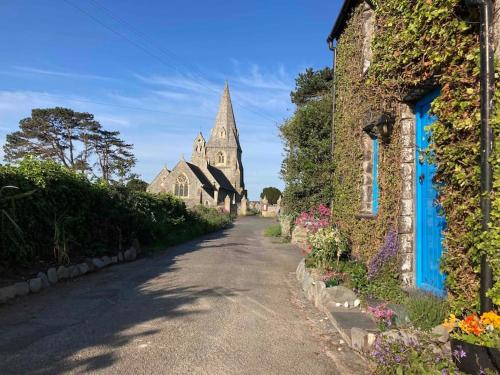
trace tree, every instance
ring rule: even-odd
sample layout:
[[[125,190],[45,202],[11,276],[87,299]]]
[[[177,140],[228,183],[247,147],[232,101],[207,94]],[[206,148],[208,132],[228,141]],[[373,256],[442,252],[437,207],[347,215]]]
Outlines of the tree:
[[[120,139],[118,131],[110,131],[104,130],[99,122],[95,120],[93,114],[77,112],[67,108],[56,107],[45,109],[33,109],[31,116],[20,121],[20,130],[7,135],[6,144],[4,145],[5,159],[10,162],[17,162],[29,155],[44,160],[51,160],[59,163],[70,169],[100,178],[109,183],[116,179],[123,184],[130,176],[130,172],[136,161],[132,151],[133,146]]]
[[[313,101],[318,100],[331,93],[333,78],[333,70],[327,67],[323,68],[325,69],[315,71],[311,68],[306,69],[305,73],[300,73],[296,79],[296,89],[290,93],[292,103],[296,104],[298,106],[302,106]]]
[[[84,141],[89,135],[100,129],[100,125],[91,113],[80,113],[67,108],[56,107],[47,109],[33,109],[31,116],[20,121],[20,130],[7,135],[6,142],[4,146],[5,159],[10,162],[17,162],[28,155],[33,155],[41,159],[56,161],[71,169],[78,171],[89,170],[88,159],[90,155],[89,145]]]
[[[148,184],[148,183],[142,180],[136,175],[135,175],[129,179],[126,185],[127,188],[131,190],[137,191],[141,191],[145,192],[147,190]]]
[[[282,194],[280,190],[274,187],[265,187],[260,195],[261,199],[264,198],[265,195],[268,200],[268,203],[272,205],[276,204],[278,200],[281,196]]]
[[[331,182],[333,169],[331,154],[331,136],[332,98],[328,88],[331,83],[330,77],[325,69],[316,73],[309,68],[296,79],[296,89],[292,93],[292,99],[298,106],[294,114],[280,126],[280,134],[284,142],[285,150],[285,157],[282,164],[281,174],[285,184],[285,189],[283,193],[283,203],[285,210],[292,212],[300,212],[306,210],[320,203],[329,203],[332,198],[332,186]]]
[[[131,151],[133,149],[133,145],[126,143],[118,137],[120,135],[119,131],[108,131],[100,129],[90,136],[90,143],[97,157],[96,165],[100,171],[100,175],[103,180],[108,183],[112,181],[114,176],[118,177],[119,181],[123,183],[126,179],[135,164],[136,160]]]

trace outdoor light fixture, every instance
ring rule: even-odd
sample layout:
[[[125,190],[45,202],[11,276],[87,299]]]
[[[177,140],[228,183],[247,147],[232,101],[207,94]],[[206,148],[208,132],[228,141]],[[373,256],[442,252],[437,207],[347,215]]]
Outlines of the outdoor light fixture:
[[[395,116],[387,112],[383,112],[372,119],[363,129],[371,138],[377,138],[381,140],[385,144],[389,143],[395,121]],[[372,117],[371,113],[369,117]]]

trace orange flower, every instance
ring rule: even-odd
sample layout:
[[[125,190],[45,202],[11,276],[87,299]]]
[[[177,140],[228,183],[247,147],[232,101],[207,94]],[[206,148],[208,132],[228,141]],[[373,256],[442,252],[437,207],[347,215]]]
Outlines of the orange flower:
[[[468,316],[459,323],[459,326],[461,330],[469,334],[473,334],[477,336],[478,336],[484,332],[484,329],[477,315],[473,314],[473,315]]]

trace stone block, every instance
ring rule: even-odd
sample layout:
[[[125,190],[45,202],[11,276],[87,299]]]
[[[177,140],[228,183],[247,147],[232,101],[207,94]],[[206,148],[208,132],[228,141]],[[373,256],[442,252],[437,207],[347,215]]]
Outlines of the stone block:
[[[50,285],[47,275],[43,272],[39,272],[37,275],[37,278],[40,278],[42,281],[42,287],[45,288],[49,287]]]
[[[104,264],[105,267],[110,265],[111,263],[111,258],[108,256],[103,256],[101,259]]]
[[[50,283],[53,284],[57,283],[58,279],[58,276],[56,268],[52,267],[47,270],[47,276]]]
[[[324,289],[324,300],[323,304],[330,302],[340,303],[343,304],[348,301],[348,305],[354,306],[354,302],[357,298],[356,294],[351,290],[343,286],[336,286],[332,287]]]
[[[403,181],[402,186],[402,199],[413,199],[413,182],[412,180],[410,181]]]
[[[136,237],[132,242],[131,247],[135,248],[137,253],[137,254],[141,254],[142,251],[139,240]]]
[[[88,263],[80,263],[82,264],[78,264],[77,266],[80,274],[83,275],[89,272],[89,268],[87,264]]]
[[[404,163],[413,163],[415,159],[415,152],[413,148],[411,147],[407,147],[402,149],[401,162]]]
[[[409,253],[405,253],[402,255],[402,259],[401,270],[407,272],[412,271],[413,267],[413,254]]]
[[[96,266],[94,264],[92,259],[90,258],[86,258],[85,261],[86,265],[87,263],[88,268],[88,272],[94,272],[96,270]]]
[[[401,210],[400,215],[403,216],[412,216],[414,211],[413,208],[413,199],[402,199],[401,202]]]
[[[75,278],[79,276],[80,274],[78,267],[75,265],[68,267],[69,277],[70,278]]]
[[[63,280],[69,278],[69,270],[65,267],[63,266],[59,266],[57,270],[57,274],[58,280]]]
[[[408,163],[405,163],[401,164],[401,175],[403,182],[406,182],[413,183],[413,172],[414,168],[412,164]]]
[[[129,249],[124,252],[124,257],[125,261],[131,261],[135,260],[137,256],[137,252],[135,248],[134,247],[130,247]]]
[[[368,348],[367,347],[368,332],[363,329],[357,327],[353,327],[352,329],[351,327],[351,344],[354,349],[360,351],[364,351]]]
[[[296,270],[296,277],[299,282],[303,282],[302,281],[304,277],[305,269],[305,261],[303,258],[299,263]]]
[[[40,278],[34,278],[29,280],[29,290],[33,293],[38,293],[42,288],[42,279]]]
[[[369,350],[371,348],[375,341],[377,336],[373,333],[369,332],[371,333],[368,333],[367,338],[366,349]]]
[[[101,259],[97,258],[93,258],[92,261],[93,265],[97,268],[95,269],[101,269],[105,267],[105,265],[103,261]]]
[[[413,253],[413,235],[412,233],[409,233],[405,234],[399,234],[399,244],[400,252],[403,253]]]
[[[118,255],[118,260],[119,262],[123,262],[124,261],[124,257],[122,252],[119,252]]]
[[[403,285],[410,286],[414,285],[413,284],[414,277],[412,272],[405,272],[403,273],[402,274],[402,281]]]
[[[118,258],[117,256],[113,256],[112,258],[111,256],[111,263],[114,264],[118,263]]]
[[[17,293],[16,292],[16,287],[13,285],[11,285],[6,287],[0,288],[0,303],[3,303],[15,297]]]
[[[398,233],[412,233],[413,231],[413,217],[409,216],[403,216],[399,218],[399,224]]]
[[[326,285],[323,281],[319,280],[321,281],[316,281],[314,287],[314,301],[313,299],[314,304],[317,308],[321,308],[324,295],[323,291],[326,289]]]
[[[28,283],[26,282],[17,282],[19,283],[15,283],[14,285],[16,292],[16,296],[23,296],[29,294],[30,288]]]
[[[449,338],[449,330],[445,327],[442,325],[438,325],[432,329],[431,334],[435,337],[438,342],[444,343],[448,342]]]

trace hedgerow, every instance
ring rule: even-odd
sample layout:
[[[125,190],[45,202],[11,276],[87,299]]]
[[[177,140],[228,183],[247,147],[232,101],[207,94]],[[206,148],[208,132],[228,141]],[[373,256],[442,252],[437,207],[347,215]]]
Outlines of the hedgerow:
[[[145,245],[157,243],[175,243],[222,227],[230,221],[229,217],[205,208],[201,208],[193,211],[187,210],[182,201],[170,195],[155,195],[122,187],[90,182],[85,176],[76,173],[52,161],[40,161],[29,158],[24,160],[17,166],[0,166],[0,186],[15,186],[16,189],[4,189],[0,208],[5,209],[12,221],[3,221],[0,246],[0,262],[6,267],[25,265],[38,261],[65,263],[76,257],[102,255],[120,250],[131,244],[135,238]],[[32,193],[19,199],[12,201],[7,198],[23,192]],[[16,230],[17,226],[23,232],[19,234]]]

